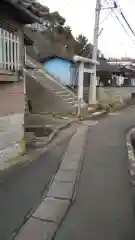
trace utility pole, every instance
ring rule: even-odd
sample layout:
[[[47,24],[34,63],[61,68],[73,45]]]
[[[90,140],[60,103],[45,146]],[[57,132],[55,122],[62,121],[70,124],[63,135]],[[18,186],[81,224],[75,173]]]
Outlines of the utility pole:
[[[101,0],[96,0],[96,3],[95,18],[94,35],[93,40],[93,47],[92,60],[97,61],[98,44],[98,40],[99,36],[103,30],[102,28],[100,32],[99,31],[100,18],[101,6]],[[96,96],[96,85],[97,81],[96,76],[96,64],[94,64],[93,67],[93,73],[91,75],[90,79],[89,92],[89,96],[88,103],[91,104],[95,104],[97,103]],[[112,10],[118,8],[117,2],[114,0],[113,1],[113,5],[108,7],[102,8],[103,10],[110,9]]]
[[[101,0],[96,0],[96,4],[95,17],[94,36],[93,41],[93,47],[92,60],[96,61],[97,59],[98,44],[99,30],[100,13],[101,11]],[[96,104],[96,81],[97,83],[96,78],[96,64],[94,64],[93,67],[93,73],[91,74],[89,90],[89,104]]]

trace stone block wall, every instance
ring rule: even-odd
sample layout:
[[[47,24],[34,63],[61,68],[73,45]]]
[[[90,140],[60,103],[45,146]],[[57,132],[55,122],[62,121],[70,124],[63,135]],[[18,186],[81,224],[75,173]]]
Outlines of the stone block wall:
[[[9,73],[11,72],[7,73],[2,73],[2,71],[0,71],[0,83],[1,81],[4,82],[14,82],[18,81],[18,77],[17,73]]]
[[[15,84],[0,84],[0,170],[1,170],[7,167],[8,160],[9,161],[21,154],[25,151],[24,132],[24,113],[25,101],[24,88],[24,84],[23,82],[19,82]]]
[[[108,102],[113,101],[111,102],[118,100],[122,102],[123,102],[129,99],[134,92],[135,94],[135,87],[98,87],[97,90],[97,97],[99,102],[105,101]]]
[[[116,101],[121,101],[123,102],[129,99],[132,94],[135,93],[135,87],[97,87],[97,98],[98,102],[103,103],[101,102],[105,102],[107,103],[112,102],[118,100]],[[84,87],[84,99],[87,103],[88,101],[88,97],[89,89],[88,87]]]

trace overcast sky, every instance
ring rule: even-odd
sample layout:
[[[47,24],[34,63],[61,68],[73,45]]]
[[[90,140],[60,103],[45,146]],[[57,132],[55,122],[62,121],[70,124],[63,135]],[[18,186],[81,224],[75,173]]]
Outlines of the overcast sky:
[[[76,0],[38,0],[43,4],[49,7],[51,11],[59,11],[60,14],[66,18],[67,22],[66,22],[72,29],[73,35],[76,36],[81,33],[85,35],[92,43],[93,41],[94,15],[96,0],[84,0],[80,1]],[[122,57],[124,56],[135,57],[135,38],[129,30],[120,15],[118,10],[116,11],[121,21],[127,30],[132,40],[127,36],[120,24],[115,17],[110,14],[108,19],[103,22],[104,18],[107,16],[110,10],[101,10],[100,28],[105,28],[99,38],[99,49],[103,52],[106,57]],[[120,6],[132,27],[135,32],[135,0],[117,0]],[[113,2],[112,0],[108,0],[109,3]],[[106,1],[102,0],[102,4]]]

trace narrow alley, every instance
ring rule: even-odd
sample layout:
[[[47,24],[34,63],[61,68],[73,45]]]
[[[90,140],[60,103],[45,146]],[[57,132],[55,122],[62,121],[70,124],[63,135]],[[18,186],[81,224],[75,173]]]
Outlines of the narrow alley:
[[[61,226],[56,235],[55,240],[83,240],[81,239],[90,240],[135,240],[135,221],[133,203],[133,190],[129,180],[127,150],[125,136],[126,130],[135,124],[135,107],[130,107],[114,115],[101,120],[96,126],[90,127],[85,151],[81,176],[76,189],[76,201],[74,201]]]

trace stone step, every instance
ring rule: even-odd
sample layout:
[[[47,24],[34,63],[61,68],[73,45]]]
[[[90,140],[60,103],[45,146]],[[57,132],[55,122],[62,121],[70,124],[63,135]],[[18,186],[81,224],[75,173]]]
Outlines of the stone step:
[[[64,100],[68,102],[77,100],[73,98],[61,98]]]
[[[65,95],[67,94],[63,95],[61,95],[59,96],[63,99],[66,99],[70,97],[73,97],[69,94]]]
[[[62,90],[60,91],[56,91],[56,94],[61,95],[62,94],[66,95],[69,94],[66,90]]]

